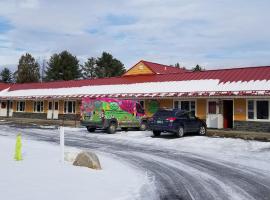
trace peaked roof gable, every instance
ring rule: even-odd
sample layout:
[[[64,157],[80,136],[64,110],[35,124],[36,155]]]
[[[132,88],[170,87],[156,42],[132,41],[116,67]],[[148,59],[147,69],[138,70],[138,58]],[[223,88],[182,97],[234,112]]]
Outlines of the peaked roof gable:
[[[181,68],[178,68],[171,66],[161,64],[147,61],[141,60],[128,70],[123,76],[139,75],[146,74],[152,75],[156,74],[163,74],[180,73],[186,72],[189,71]]]

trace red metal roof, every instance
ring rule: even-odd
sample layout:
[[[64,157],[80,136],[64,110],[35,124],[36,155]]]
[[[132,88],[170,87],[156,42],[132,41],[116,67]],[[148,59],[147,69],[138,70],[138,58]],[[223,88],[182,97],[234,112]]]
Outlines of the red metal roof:
[[[155,63],[147,61],[141,60],[143,61],[139,61],[141,62],[152,70],[154,73],[159,74],[164,74],[177,73],[181,73],[189,71],[181,68],[178,68],[171,66]]]
[[[3,90],[11,86],[9,85],[11,84],[4,83],[0,83],[0,90]]]
[[[37,83],[13,84],[10,89],[11,90],[39,89],[58,88],[79,87],[83,86],[98,85],[106,85],[127,84],[147,82],[155,82],[178,81],[196,80],[211,79],[219,79],[220,83],[241,81],[262,80],[270,80],[270,66],[263,66],[261,67],[237,68],[228,69],[212,70],[208,70],[200,72],[195,72],[173,73],[169,74],[149,75],[143,75],[129,76],[106,78],[83,80],[60,81]]]

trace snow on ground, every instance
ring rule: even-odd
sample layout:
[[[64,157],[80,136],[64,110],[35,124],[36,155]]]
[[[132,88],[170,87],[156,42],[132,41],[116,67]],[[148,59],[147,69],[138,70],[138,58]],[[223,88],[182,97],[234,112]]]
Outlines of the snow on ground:
[[[0,167],[0,199],[25,200],[37,199],[37,200],[60,199],[70,200],[79,199],[111,200],[115,199],[119,200],[130,199],[142,199],[143,192],[148,194],[147,199],[151,199],[151,192],[154,192],[154,187],[148,179],[146,174],[120,161],[113,158],[109,158],[106,154],[97,153],[100,159],[103,170],[94,170],[82,167],[76,167],[68,162],[61,164],[59,160],[60,156],[60,150],[59,146],[43,142],[40,142],[22,139],[23,161],[14,161],[13,158],[15,146],[15,138],[0,136],[0,158],[1,162]],[[73,148],[66,148],[66,155],[70,161],[72,155],[80,150]]]
[[[270,171],[270,142],[264,142],[247,140],[230,138],[208,137],[192,135],[193,136],[186,136],[182,138],[176,138],[169,134],[164,133],[159,137],[153,137],[152,132],[148,131],[131,131],[123,132],[125,131],[120,131],[115,134],[111,135],[104,133],[96,132],[98,133],[89,133],[83,128],[81,129],[77,128],[65,128],[69,132],[80,133],[90,137],[105,137],[109,139],[117,140],[123,143],[135,143],[147,145],[147,146],[152,145],[157,146],[161,148],[167,148],[181,151],[198,155],[205,157],[218,159],[232,162],[254,168]]]

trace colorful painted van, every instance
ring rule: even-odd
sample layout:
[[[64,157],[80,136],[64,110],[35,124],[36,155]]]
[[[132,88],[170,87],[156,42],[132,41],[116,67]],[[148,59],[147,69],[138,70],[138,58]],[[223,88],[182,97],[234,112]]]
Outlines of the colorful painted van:
[[[125,100],[106,98],[92,98],[86,97],[82,98],[81,111],[81,124],[86,127],[89,132],[94,132],[97,128],[106,129],[109,134],[115,133],[115,132],[118,127],[123,130],[127,130],[129,128],[137,128],[141,130],[146,130],[147,126],[147,120],[144,111],[138,101],[130,100]]]

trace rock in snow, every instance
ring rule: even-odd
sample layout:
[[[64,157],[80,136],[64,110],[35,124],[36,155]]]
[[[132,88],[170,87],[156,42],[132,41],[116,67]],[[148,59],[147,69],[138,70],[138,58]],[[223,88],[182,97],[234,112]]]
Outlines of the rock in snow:
[[[78,166],[82,166],[87,167],[92,169],[96,169],[100,170],[101,168],[101,166],[98,158],[96,154],[92,152],[88,151],[84,151],[80,153],[79,153],[76,158],[74,162],[73,161],[73,165]]]

